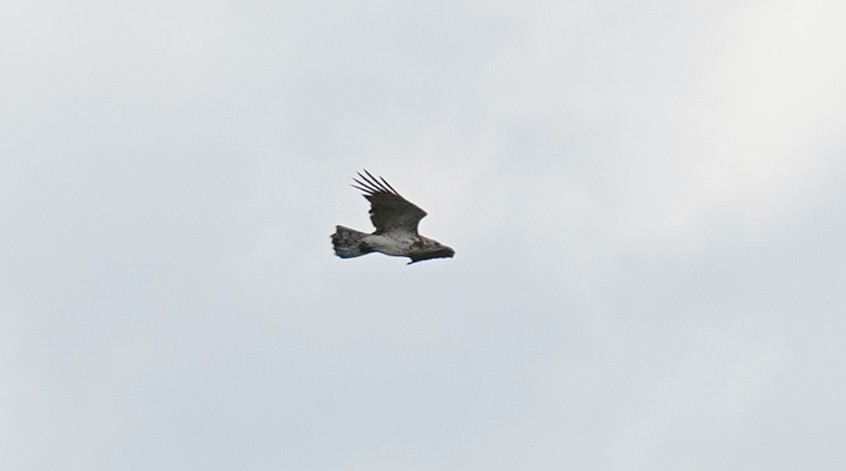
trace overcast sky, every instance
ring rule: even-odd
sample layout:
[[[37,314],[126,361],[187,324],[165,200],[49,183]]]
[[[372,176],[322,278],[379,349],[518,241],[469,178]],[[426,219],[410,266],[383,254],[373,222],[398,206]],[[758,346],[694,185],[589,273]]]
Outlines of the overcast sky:
[[[840,470],[846,460],[846,32],[841,1],[372,1],[164,1],[120,2],[11,0],[0,3],[0,405],[0,467],[4,470],[303,470]],[[456,258],[415,264],[377,254],[345,261],[333,256],[329,239],[336,223],[370,231],[366,202],[348,183],[362,167],[383,176],[405,196],[428,211],[420,232],[455,248]]]

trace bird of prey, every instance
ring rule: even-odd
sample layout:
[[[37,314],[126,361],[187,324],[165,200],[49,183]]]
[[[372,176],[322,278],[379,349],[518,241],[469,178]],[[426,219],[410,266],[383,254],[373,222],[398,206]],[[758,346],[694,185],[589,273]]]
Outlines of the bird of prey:
[[[353,187],[364,192],[363,196],[370,202],[371,208],[369,212],[371,221],[376,230],[371,234],[366,233],[338,225],[331,238],[335,254],[341,258],[353,258],[373,252],[378,252],[391,256],[407,257],[411,260],[408,264],[436,258],[452,258],[455,250],[432,239],[422,236],[418,232],[418,225],[421,219],[427,215],[425,211],[404,198],[382,177],[376,178],[365,169],[363,175],[360,171]]]

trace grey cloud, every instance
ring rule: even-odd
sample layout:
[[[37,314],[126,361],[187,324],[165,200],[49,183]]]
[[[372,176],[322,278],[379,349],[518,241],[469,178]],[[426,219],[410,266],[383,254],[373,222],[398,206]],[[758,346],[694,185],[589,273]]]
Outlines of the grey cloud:
[[[0,21],[1,56],[12,65],[0,78],[4,136],[0,144],[0,383],[0,464],[5,469],[558,469],[834,469],[844,458],[838,438],[846,383],[842,368],[844,233],[842,130],[845,70],[838,54],[846,42],[835,2],[680,5],[670,2],[400,3],[370,1],[344,4],[321,2],[191,2],[69,6],[59,2],[6,6]],[[455,259],[415,265],[376,255],[345,261],[333,257],[328,237],[335,223],[367,228],[366,202],[347,183],[363,166],[386,177],[398,190],[429,211],[422,229],[457,249]]]

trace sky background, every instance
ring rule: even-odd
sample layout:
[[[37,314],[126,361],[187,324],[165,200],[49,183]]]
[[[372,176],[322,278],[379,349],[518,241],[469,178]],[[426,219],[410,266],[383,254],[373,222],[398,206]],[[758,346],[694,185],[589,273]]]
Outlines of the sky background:
[[[349,1],[163,1],[125,2],[13,1],[0,2],[0,402],[0,468],[7,470],[609,470],[840,470],[846,460],[846,59],[846,8],[841,1]],[[366,202],[348,183],[362,167],[385,177],[405,196],[429,212],[420,231],[456,249],[456,258],[405,266],[405,259],[372,255],[347,261],[334,258],[328,238],[336,223],[370,231]]]

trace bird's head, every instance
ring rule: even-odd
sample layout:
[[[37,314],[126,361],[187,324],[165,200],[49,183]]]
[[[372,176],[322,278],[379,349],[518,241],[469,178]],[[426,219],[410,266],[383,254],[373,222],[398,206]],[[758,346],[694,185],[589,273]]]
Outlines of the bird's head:
[[[442,244],[432,239],[421,237],[423,244],[408,257],[412,260],[407,264],[410,264],[426,260],[438,258],[451,258],[455,255],[455,251],[452,248]]]

